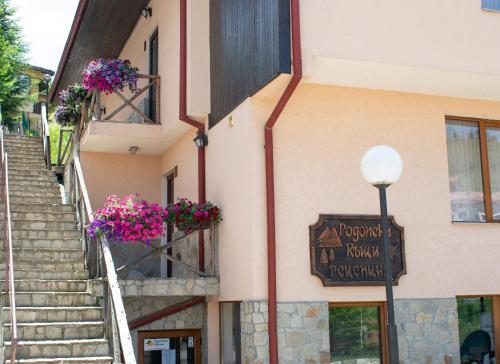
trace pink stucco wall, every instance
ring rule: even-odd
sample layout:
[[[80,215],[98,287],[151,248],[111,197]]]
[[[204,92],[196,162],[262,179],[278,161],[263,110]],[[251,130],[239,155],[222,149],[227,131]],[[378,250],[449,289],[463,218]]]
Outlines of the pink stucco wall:
[[[80,157],[83,171],[93,210],[102,207],[108,195],[115,194],[121,196],[133,193],[139,193],[140,197],[153,202],[161,202],[160,173],[160,158],[157,156],[150,156],[119,154],[93,153],[82,152]]]

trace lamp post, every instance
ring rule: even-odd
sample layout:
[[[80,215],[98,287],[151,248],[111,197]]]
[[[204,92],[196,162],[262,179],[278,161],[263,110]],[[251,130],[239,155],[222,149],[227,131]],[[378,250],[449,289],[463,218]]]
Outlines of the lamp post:
[[[398,152],[391,147],[384,145],[381,145],[370,148],[364,155],[361,162],[362,174],[367,181],[379,190],[382,232],[384,252],[384,261],[386,277],[386,293],[388,317],[387,318],[387,328],[389,344],[389,360],[390,364],[399,364],[399,355],[397,333],[397,328],[395,322],[391,258],[390,255],[390,244],[388,232],[388,221],[386,191],[387,187],[394,183],[400,178],[403,167],[403,162]]]

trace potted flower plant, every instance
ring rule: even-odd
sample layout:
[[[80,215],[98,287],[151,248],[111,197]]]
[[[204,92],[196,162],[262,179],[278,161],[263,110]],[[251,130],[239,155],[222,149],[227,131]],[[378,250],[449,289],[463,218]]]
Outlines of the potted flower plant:
[[[86,99],[87,91],[82,84],[75,83],[64,90],[59,94],[59,99],[60,103],[57,107],[55,113],[55,120],[63,126],[74,125],[77,123],[81,116],[81,104]]]
[[[121,199],[114,195],[108,197],[104,207],[95,211],[93,221],[88,227],[88,232],[93,239],[103,234],[109,240],[113,241],[130,242],[142,241],[147,243],[162,236],[164,231],[163,226],[166,216],[166,212],[157,204],[137,199],[138,194],[132,194]]]
[[[98,90],[107,94],[110,94],[119,91],[123,91],[127,86],[131,92],[137,92],[138,68],[132,66],[129,60],[113,59],[96,59],[89,63],[83,73],[83,85],[88,90]]]
[[[222,221],[221,210],[210,202],[202,203],[195,203],[185,198],[181,198],[175,203],[168,204],[166,210],[166,222],[176,226],[179,231],[188,232],[201,229],[205,229],[209,227],[211,223],[219,223]]]

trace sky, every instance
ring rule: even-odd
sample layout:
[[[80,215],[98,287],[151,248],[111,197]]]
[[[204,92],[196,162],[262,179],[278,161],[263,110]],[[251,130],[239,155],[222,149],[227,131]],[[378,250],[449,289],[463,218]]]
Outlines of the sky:
[[[56,72],[60,57],[62,54],[78,3],[78,0],[11,0],[12,6],[17,9],[16,17],[18,18],[23,29],[23,34],[30,48],[29,59],[30,64],[50,69]]]

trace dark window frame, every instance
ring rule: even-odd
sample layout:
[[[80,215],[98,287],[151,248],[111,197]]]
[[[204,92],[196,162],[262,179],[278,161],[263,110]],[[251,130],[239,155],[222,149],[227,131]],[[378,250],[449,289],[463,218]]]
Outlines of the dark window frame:
[[[496,120],[468,117],[451,116],[447,115],[445,118],[445,125],[448,120],[453,121],[465,121],[477,124],[479,131],[480,150],[481,162],[482,179],[486,220],[484,221],[474,221],[474,223],[500,223],[500,219],[493,219],[493,208],[491,186],[491,179],[489,165],[486,130],[488,128],[496,128],[500,129],[500,120]],[[462,221],[452,221],[459,223]]]
[[[380,335],[382,354],[382,364],[389,363],[389,354],[388,337],[387,324],[388,320],[387,313],[387,303],[383,301],[369,301],[365,302],[329,302],[329,311],[331,308],[354,307],[376,307],[379,309],[380,331]],[[330,329],[330,322],[329,320],[329,331]]]

